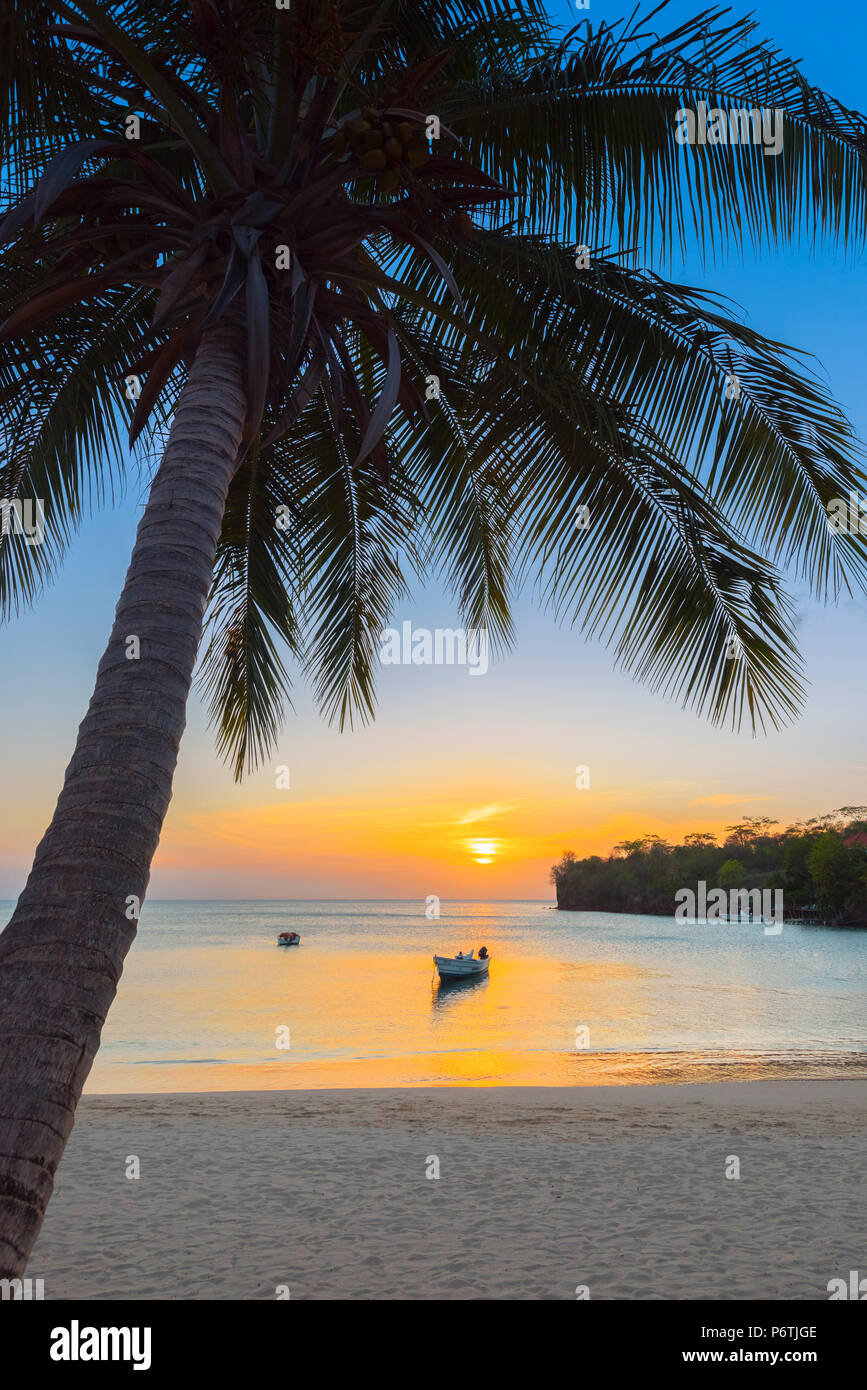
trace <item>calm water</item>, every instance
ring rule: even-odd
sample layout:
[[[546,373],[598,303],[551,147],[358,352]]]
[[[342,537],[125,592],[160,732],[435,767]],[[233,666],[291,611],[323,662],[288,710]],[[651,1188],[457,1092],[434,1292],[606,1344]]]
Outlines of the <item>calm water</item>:
[[[565,1084],[711,1079],[715,1076],[867,1074],[864,1004],[867,979],[867,932],[785,926],[781,936],[764,936],[760,926],[727,924],[692,926],[668,918],[561,912],[536,902],[443,902],[440,921],[427,921],[422,902],[255,902],[148,903],[88,1086],[91,1092],[121,1092],[455,1084]],[[493,960],[488,981],[438,988],[430,956],[487,944]],[[302,932],[301,948],[277,949],[276,934],[287,926]],[[576,1048],[576,1028],[589,1029],[589,1048]]]

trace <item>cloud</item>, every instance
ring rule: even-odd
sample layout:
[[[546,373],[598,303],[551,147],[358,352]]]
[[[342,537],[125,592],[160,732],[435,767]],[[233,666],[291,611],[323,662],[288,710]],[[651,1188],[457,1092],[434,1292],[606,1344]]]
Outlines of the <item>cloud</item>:
[[[466,815],[458,819],[456,823],[460,825],[471,824],[479,821],[488,820],[505,813],[517,807],[521,804],[518,800],[504,803],[495,803],[469,811]]]

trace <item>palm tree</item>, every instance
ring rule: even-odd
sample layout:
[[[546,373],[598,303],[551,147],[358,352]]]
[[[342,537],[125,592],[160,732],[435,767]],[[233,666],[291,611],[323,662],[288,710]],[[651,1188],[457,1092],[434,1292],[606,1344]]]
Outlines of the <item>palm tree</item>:
[[[35,1239],[136,925],[171,788],[199,644],[208,628],[201,673],[222,750],[239,776],[273,749],[289,687],[286,651],[309,673],[324,713],[342,724],[370,716],[379,632],[410,577],[434,569],[448,577],[466,620],[501,648],[510,641],[509,591],[529,574],[555,612],[605,641],[634,675],[714,719],[774,726],[796,714],[803,689],[783,567],[827,597],[865,576],[856,543],[826,525],[826,503],[863,485],[854,433],[806,362],[748,329],[723,302],[638,269],[637,250],[669,255],[690,239],[763,243],[807,233],[864,237],[866,123],[803,81],[796,67],[715,10],[662,37],[645,21],[555,34],[539,0],[515,10],[493,0],[162,0],[9,0],[0,45],[0,118],[9,195],[0,234],[2,497],[46,499],[46,537],[33,546],[10,525],[0,540],[0,599],[6,614],[39,595],[85,512],[130,464],[121,436],[159,458],[112,630],[54,815],[0,948],[0,1274],[20,1273]],[[678,146],[675,111],[699,101],[779,107],[786,118],[784,152],[774,160],[754,148]]]

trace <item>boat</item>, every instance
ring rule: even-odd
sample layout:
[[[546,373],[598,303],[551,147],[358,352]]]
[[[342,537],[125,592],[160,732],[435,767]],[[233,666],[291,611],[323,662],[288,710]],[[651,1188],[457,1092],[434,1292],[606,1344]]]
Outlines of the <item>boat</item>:
[[[441,979],[449,980],[482,976],[488,973],[490,958],[487,954],[476,958],[472,950],[469,953],[461,953],[454,957],[449,957],[434,955],[433,960]]]
[[[279,934],[277,940],[278,946],[295,946],[300,945],[301,938],[299,933],[294,931],[284,931]]]

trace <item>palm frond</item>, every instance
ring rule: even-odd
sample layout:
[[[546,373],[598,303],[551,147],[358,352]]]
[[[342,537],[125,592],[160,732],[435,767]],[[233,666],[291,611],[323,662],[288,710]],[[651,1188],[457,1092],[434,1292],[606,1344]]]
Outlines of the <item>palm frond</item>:
[[[595,254],[590,269],[577,271],[572,254],[534,239],[480,234],[463,253],[461,270],[470,324],[489,335],[500,335],[528,377],[549,384],[558,372],[569,385],[578,377],[594,400],[618,402],[662,439],[668,452],[685,464],[727,514],[735,531],[783,567],[793,569],[822,599],[867,582],[867,559],[857,537],[832,531],[828,524],[828,503],[867,487],[863,446],[806,355],[764,337],[734,315],[735,306],[716,295],[675,284]],[[501,286],[500,308],[492,311],[491,280]]]
[[[394,457],[387,481],[370,468],[354,463],[360,441],[356,433],[335,431],[332,411],[320,397],[308,410],[293,444],[314,483],[301,500],[311,523],[304,544],[309,578],[308,631],[305,665],[313,681],[314,692],[324,714],[342,727],[371,718],[375,706],[374,683],[383,629],[395,604],[408,593],[405,569],[420,567],[413,532],[421,505]]]
[[[77,306],[54,321],[52,333],[31,334],[6,346],[0,358],[0,498],[43,500],[45,507],[45,534],[41,545],[28,546],[7,527],[0,537],[0,619],[33,602],[57,570],[72,536],[87,513],[120,493],[129,462],[122,435],[124,419],[134,408],[124,395],[123,366],[135,349],[148,319],[146,297],[135,289],[109,291],[94,305]],[[164,430],[172,399],[167,397],[153,418],[149,440]]]
[[[284,447],[271,449],[266,461],[256,449],[250,451],[231,483],[215,565],[214,583],[206,626],[206,647],[199,673],[199,683],[208,701],[211,721],[217,731],[217,751],[232,764],[237,781],[246,769],[256,768],[276,744],[291,691],[291,681],[280,648],[300,659],[302,655],[300,618],[303,600],[303,562],[298,536],[298,479],[293,460]]]
[[[513,641],[510,592],[529,580],[560,619],[607,643],[626,670],[718,722],[774,727],[797,712],[804,681],[781,569],[830,598],[867,580],[859,539],[828,527],[828,503],[865,487],[862,453],[851,426],[806,358],[748,328],[726,301],[634,268],[638,250],[769,242],[821,234],[858,244],[867,228],[867,121],[816,89],[746,21],[715,7],[665,34],[666,3],[622,21],[556,32],[541,0],[295,0],[287,11],[239,0],[11,0],[1,22],[0,131],[6,185],[0,206],[0,410],[3,416],[0,497],[45,497],[46,541],[30,548],[10,527],[0,539],[0,613],[32,598],[53,573],[85,509],[121,484],[132,455],[120,442],[123,422],[142,453],[157,444],[206,326],[230,312],[247,326],[247,420],[219,544],[201,675],[220,749],[238,776],[273,750],[290,692],[290,660],[306,668],[323,712],[342,725],[371,717],[380,633],[412,577],[435,571],[453,592],[465,620],[503,650]],[[677,111],[701,103],[782,111],[784,146],[772,159],[756,144],[681,146],[675,137]],[[596,246],[586,271],[565,246]],[[126,112],[141,118],[140,140],[124,138]],[[137,401],[123,398],[124,375],[142,378]],[[430,112],[441,120],[440,141],[425,139]]]
[[[825,234],[862,244],[867,230],[867,120],[811,85],[796,64],[758,34],[758,22],[751,18],[732,20],[729,8],[710,7],[668,33],[663,30],[667,2],[615,23],[581,24],[512,76],[492,68],[452,93],[444,115],[477,163],[521,194],[510,213],[519,229],[591,244],[642,248],[648,257],[685,251],[695,236],[705,253],[724,255],[747,241],[759,246]],[[766,156],[760,143],[677,145],[677,111],[697,108],[702,101],[708,109],[765,109],[782,113],[783,144],[777,157]]]

